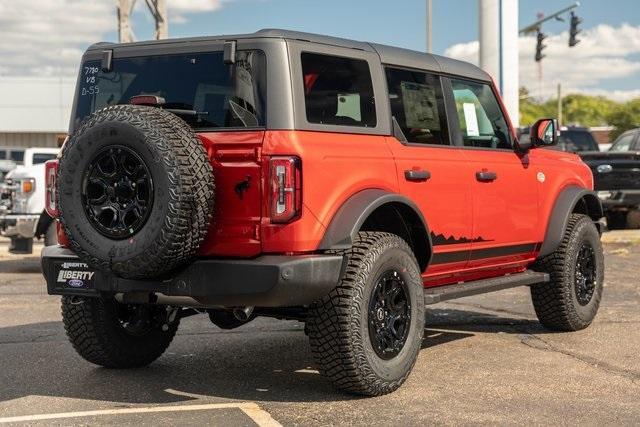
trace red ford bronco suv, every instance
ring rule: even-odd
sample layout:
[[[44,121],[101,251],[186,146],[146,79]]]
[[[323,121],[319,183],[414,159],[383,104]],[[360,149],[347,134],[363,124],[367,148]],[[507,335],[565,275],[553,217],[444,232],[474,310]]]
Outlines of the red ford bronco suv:
[[[518,286],[530,286],[533,304],[542,325],[559,332],[587,328],[596,314],[603,291],[603,257],[598,222],[603,215],[589,168],[574,154],[539,148],[556,143],[556,122],[547,118],[536,123],[527,142],[519,143],[490,76],[474,65],[438,56],[380,45],[290,31],[263,30],[253,34],[90,46],[82,58],[68,139],[58,160],[48,163],[47,209],[59,220],[59,245],[43,249],[42,263],[49,294],[62,295],[62,318],[70,341],[81,356],[92,363],[113,368],[137,367],[151,363],[166,350],[184,316],[205,312],[220,328],[234,328],[262,315],[303,321],[318,370],[342,390],[367,395],[380,395],[397,389],[409,375],[422,343],[426,304]]]

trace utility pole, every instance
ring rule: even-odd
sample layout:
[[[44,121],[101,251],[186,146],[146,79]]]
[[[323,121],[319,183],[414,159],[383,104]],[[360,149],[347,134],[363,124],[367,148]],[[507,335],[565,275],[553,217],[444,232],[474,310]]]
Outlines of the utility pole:
[[[427,1],[426,31],[426,49],[427,53],[432,53],[432,0],[425,0]]]
[[[557,104],[557,115],[558,127],[562,126],[563,115],[562,104],[562,98],[561,85],[559,82],[557,85],[557,99],[558,97]]]
[[[519,126],[519,83],[518,78],[519,74],[518,51],[518,0],[478,0],[479,18],[479,61],[480,67],[490,74],[495,81],[501,94],[507,110],[514,126]]]
[[[146,0],[148,8],[155,20],[155,39],[157,40],[164,39],[168,38],[168,21],[166,0]]]
[[[134,42],[135,38],[130,21],[130,17],[137,0],[116,0],[117,7],[118,27],[119,39],[120,43]],[[168,38],[168,20],[166,0],[145,0],[148,9],[155,21],[155,31],[154,38],[158,40]]]
[[[117,0],[117,11],[118,25],[119,43],[128,43],[134,41],[133,32],[130,25],[129,18],[135,3],[135,0]]]

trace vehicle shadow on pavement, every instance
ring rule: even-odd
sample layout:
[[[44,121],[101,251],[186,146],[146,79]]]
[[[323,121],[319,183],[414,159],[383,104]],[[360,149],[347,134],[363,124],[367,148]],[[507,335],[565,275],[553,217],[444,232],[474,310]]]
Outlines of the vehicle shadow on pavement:
[[[317,402],[359,399],[337,391],[316,371],[306,338],[300,326],[294,322],[280,323],[266,319],[252,327],[248,325],[232,331],[221,331],[216,328],[188,327],[178,335],[166,353],[156,362],[145,368],[126,370],[114,370],[96,367],[82,360],[67,342],[61,322],[48,322],[0,328],[0,349],[2,349],[3,369],[0,375],[0,402],[32,395],[37,395],[129,403],[159,404],[192,400],[186,394],[200,395],[213,401],[242,400],[296,402]],[[428,309],[423,351],[438,351],[438,347],[480,333],[539,333],[544,331],[536,321],[454,309]]]
[[[476,333],[542,334],[551,333],[542,326],[537,319],[509,317],[508,315],[502,315],[468,310],[431,308],[427,310],[425,322],[426,327],[425,332],[425,340],[423,343],[423,348],[432,346],[428,343],[429,337],[427,332],[431,331],[435,334],[443,334],[445,338],[438,338],[448,343],[454,339],[446,339],[447,334],[459,335],[472,336]]]
[[[292,328],[288,324],[269,328],[263,326],[222,332],[211,324],[211,329],[180,332],[164,355],[148,367],[128,370],[114,370],[97,367],[81,359],[75,352],[65,336],[62,322],[44,322],[32,324],[0,328],[0,357],[3,367],[0,373],[0,403],[32,395],[135,404],[163,404],[193,400],[187,394],[199,395],[210,401],[224,401],[230,399],[245,401],[339,401],[357,398],[337,391],[315,370],[306,337],[300,327]],[[278,325],[275,321],[266,326]]]

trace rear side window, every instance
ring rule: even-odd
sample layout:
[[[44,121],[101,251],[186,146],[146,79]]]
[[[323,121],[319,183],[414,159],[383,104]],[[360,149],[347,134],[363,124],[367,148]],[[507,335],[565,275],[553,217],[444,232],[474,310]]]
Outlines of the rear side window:
[[[451,79],[460,128],[465,146],[495,149],[511,149],[512,145],[507,122],[490,85],[482,83]]]
[[[386,75],[389,93],[389,98],[392,114],[408,142],[429,144],[449,145],[448,135],[447,137],[444,101],[439,77],[421,72],[390,68],[386,68]]]
[[[375,104],[372,81],[368,63],[364,60],[354,59],[309,53],[302,53],[301,58],[303,72],[306,116],[309,123],[344,126],[375,127],[376,123]]]

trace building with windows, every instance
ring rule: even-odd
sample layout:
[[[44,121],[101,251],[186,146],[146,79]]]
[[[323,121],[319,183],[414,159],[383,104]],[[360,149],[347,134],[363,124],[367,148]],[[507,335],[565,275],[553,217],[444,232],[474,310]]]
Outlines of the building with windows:
[[[8,159],[21,156],[24,148],[35,147],[58,147],[64,139],[67,131],[75,87],[75,78],[39,77],[0,77],[0,159]],[[20,157],[12,159],[21,162]]]

